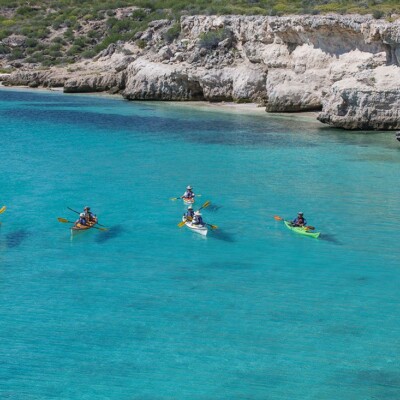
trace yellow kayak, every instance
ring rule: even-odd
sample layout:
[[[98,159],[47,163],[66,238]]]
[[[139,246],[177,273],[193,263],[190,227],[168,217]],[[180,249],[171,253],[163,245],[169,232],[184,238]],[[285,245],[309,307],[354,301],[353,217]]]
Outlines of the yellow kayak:
[[[97,220],[95,221],[90,221],[88,224],[88,225],[77,224],[72,227],[71,228],[71,235],[73,236],[84,231],[90,230],[97,222]]]

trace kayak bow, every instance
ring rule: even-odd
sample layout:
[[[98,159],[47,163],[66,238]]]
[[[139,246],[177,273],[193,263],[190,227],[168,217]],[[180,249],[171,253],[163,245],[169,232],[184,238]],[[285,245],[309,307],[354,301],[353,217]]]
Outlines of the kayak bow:
[[[183,198],[183,200],[184,204],[185,204],[189,205],[194,203],[195,201],[195,199],[193,198]]]

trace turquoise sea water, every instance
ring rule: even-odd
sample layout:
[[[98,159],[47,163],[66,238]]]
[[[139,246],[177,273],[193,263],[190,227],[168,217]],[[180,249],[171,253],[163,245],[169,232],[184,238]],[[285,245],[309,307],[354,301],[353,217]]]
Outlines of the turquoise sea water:
[[[399,244],[400,146],[392,133],[349,133],[327,128],[301,116],[283,117],[220,112],[162,103],[132,103],[107,98],[5,89],[0,91],[1,156],[0,161],[0,204],[9,207],[0,217],[0,399],[127,399],[131,400],[186,399],[336,399],[400,399],[400,248]],[[181,195],[189,183],[201,194],[197,206],[210,199],[213,205],[204,211],[204,220],[220,227],[205,238],[177,225],[184,210],[182,203],[169,198]],[[57,222],[57,217],[77,219],[67,206],[80,210],[89,204],[101,223],[112,228],[108,232],[88,231],[70,240],[69,225]],[[273,219],[274,214],[293,219],[299,209],[322,234],[319,240],[298,236]]]

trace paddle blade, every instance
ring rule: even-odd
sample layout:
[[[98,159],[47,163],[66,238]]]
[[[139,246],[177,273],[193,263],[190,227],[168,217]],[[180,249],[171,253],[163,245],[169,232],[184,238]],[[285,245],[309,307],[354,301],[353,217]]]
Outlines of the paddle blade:
[[[62,223],[67,223],[71,221],[68,221],[68,220],[64,218],[58,217],[58,219],[57,217],[58,221]]]
[[[274,219],[278,221],[282,221],[284,219],[281,217],[276,215],[275,214]]]
[[[213,229],[218,229],[218,226],[216,225],[209,224],[209,226]]]
[[[200,208],[199,210],[203,209],[209,206],[211,203],[210,201],[206,201]]]
[[[184,226],[186,221],[184,221],[186,220],[182,221],[176,225],[180,228]]]
[[[306,226],[305,229],[308,230],[315,230],[315,227],[313,226]]]
[[[174,197],[172,198],[169,199],[173,201],[180,199],[177,197]]]
[[[106,231],[109,229],[105,228],[96,227],[96,229],[100,230],[101,231]]]
[[[1,214],[6,211],[6,206],[4,206],[0,208],[0,214]]]

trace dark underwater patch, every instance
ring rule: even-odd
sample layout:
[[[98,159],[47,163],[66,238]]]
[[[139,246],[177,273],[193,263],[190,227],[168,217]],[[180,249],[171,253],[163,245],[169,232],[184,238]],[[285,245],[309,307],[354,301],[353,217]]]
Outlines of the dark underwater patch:
[[[367,386],[374,385],[383,386],[400,389],[400,371],[376,370],[363,370],[356,373],[356,381],[362,384],[369,385]]]
[[[14,248],[20,246],[23,241],[30,236],[30,232],[24,229],[22,229],[7,234],[6,237],[6,244],[8,248]]]
[[[294,147],[298,148],[311,147],[318,147],[316,143],[295,136],[287,134],[287,126],[269,121],[268,125],[244,116],[240,119],[236,117],[219,119],[206,118],[201,121],[168,117],[163,117],[140,115],[124,115],[108,113],[99,113],[91,111],[71,110],[40,109],[35,107],[28,107],[17,109],[5,110],[1,112],[10,119],[37,121],[67,126],[79,125],[94,126],[101,130],[129,134],[135,134],[139,132],[143,135],[155,136],[164,139],[177,139],[187,141],[191,143],[225,145],[257,146],[262,145],[268,147]]]

